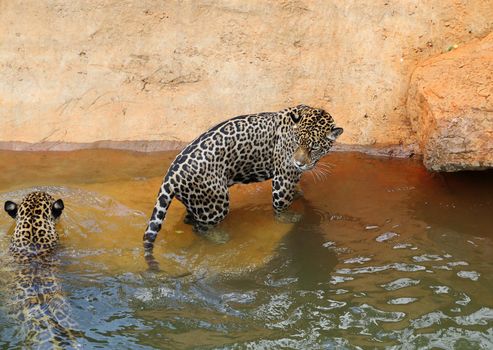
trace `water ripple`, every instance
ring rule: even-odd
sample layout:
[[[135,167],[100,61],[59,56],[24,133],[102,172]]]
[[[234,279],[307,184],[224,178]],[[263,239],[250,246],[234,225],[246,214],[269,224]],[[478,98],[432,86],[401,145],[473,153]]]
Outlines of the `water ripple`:
[[[371,258],[367,257],[363,257],[361,256],[359,257],[350,258],[343,261],[345,262],[343,263],[348,264],[353,264],[357,263],[358,264],[362,264],[366,262],[371,261]]]
[[[457,276],[465,279],[469,279],[473,281],[477,281],[479,279],[480,275],[481,274],[475,271],[459,271],[458,273],[457,271]]]
[[[389,291],[391,291],[396,290],[412,286],[414,286],[420,283],[420,280],[417,280],[409,278],[400,278],[398,279],[393,281],[382,285],[380,286]]]
[[[448,318],[450,318],[441,311],[433,311],[435,312],[431,312],[411,321],[411,326],[416,329],[427,328],[433,325],[438,324],[443,320]]]
[[[466,316],[461,316],[455,317],[455,322],[460,325],[486,325],[490,324],[493,319],[493,309],[487,307],[483,307],[471,314]]]
[[[346,312],[339,317],[339,323],[338,328],[342,329],[357,328],[362,329],[364,333],[369,333],[370,328],[374,328],[382,322],[385,323],[395,323],[404,319],[406,315],[404,312],[389,312],[377,309],[376,307],[367,304],[363,304],[359,306],[353,306]]]
[[[404,305],[412,303],[418,300],[418,298],[410,297],[403,297],[399,298],[391,299],[386,303],[390,304],[395,305]]]
[[[436,294],[449,294],[451,290],[451,288],[447,286],[439,285],[437,286],[430,286],[431,289],[435,291],[433,292]]]
[[[387,232],[380,235],[375,239],[378,242],[383,242],[391,239],[395,237],[399,236],[399,234],[391,231],[389,232]]]
[[[398,271],[411,272],[426,270],[426,267],[419,265],[414,264],[398,263],[387,264],[389,265],[377,266],[371,266],[349,269],[351,268],[345,268],[336,270],[337,273],[342,274],[359,274],[376,273],[388,270],[393,269]]]
[[[419,262],[436,261],[440,261],[444,259],[442,257],[438,255],[428,254],[422,254],[424,255],[417,256],[413,256],[412,258],[415,262]]]

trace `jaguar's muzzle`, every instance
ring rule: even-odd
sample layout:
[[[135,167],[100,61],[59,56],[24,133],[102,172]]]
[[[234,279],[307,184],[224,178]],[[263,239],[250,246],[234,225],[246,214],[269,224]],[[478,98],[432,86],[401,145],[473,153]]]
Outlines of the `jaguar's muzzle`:
[[[295,152],[293,156],[293,163],[297,169],[303,171],[311,169],[314,165],[311,160],[310,153],[306,148],[300,146]]]

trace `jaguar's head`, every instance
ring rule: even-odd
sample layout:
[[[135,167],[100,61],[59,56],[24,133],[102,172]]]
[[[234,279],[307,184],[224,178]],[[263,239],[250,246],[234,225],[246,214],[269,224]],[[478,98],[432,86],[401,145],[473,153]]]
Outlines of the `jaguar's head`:
[[[288,112],[293,122],[293,130],[297,144],[297,148],[294,153],[293,160],[295,167],[301,171],[309,170],[314,167],[319,160],[328,153],[336,139],[343,133],[343,129],[335,125],[333,117],[327,112],[322,109],[313,108],[305,105],[299,105]]]
[[[61,199],[56,200],[51,196],[44,192],[32,192],[23,198],[19,205],[11,201],[6,201],[4,207],[5,211],[17,221],[11,240],[9,251],[16,257],[27,258],[44,255],[51,252],[55,248],[58,243],[59,236],[55,229],[56,220],[60,217],[65,205]]]

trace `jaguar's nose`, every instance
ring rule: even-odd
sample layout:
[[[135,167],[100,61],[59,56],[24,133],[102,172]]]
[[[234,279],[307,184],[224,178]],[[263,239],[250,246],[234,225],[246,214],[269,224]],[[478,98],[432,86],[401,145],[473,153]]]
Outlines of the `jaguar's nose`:
[[[297,167],[302,169],[305,165],[310,163],[309,155],[305,148],[300,146],[296,151],[293,156],[293,164]]]
[[[294,162],[295,166],[300,167],[304,166],[303,165],[303,163],[297,160],[294,160]]]

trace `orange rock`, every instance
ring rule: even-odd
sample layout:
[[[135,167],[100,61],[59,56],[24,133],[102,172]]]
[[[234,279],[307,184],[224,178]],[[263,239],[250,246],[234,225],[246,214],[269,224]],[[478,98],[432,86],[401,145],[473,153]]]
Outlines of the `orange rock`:
[[[417,68],[412,77],[407,106],[412,125],[417,134],[419,146],[424,157],[424,164],[429,170],[442,171],[475,170],[493,167],[493,98],[493,33],[481,40],[475,40],[452,51],[426,61]]]

